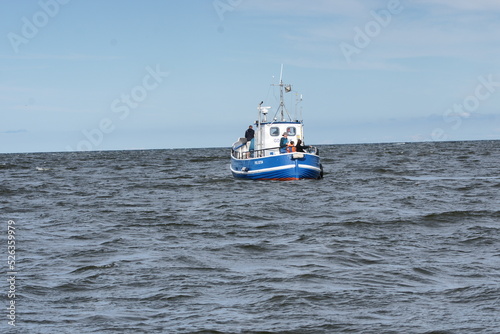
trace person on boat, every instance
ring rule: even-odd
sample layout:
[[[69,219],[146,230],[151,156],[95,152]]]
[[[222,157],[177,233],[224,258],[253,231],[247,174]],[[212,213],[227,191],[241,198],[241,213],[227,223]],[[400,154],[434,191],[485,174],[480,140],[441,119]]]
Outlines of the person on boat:
[[[247,142],[249,142],[254,138],[255,130],[254,132],[253,128],[251,124],[248,129],[247,129],[245,133],[245,137],[247,140]]]
[[[251,157],[251,151],[255,150],[254,149],[254,136],[255,132],[253,129],[252,125],[250,125],[248,129],[247,129],[245,133],[245,137],[247,141],[246,147],[247,147],[248,152],[246,155],[247,159]]]
[[[294,145],[294,141],[292,141],[288,144],[287,145],[287,152],[289,153],[296,152],[296,147]]]
[[[296,147],[296,152],[305,152],[305,149],[307,149],[311,146],[302,145],[302,142],[300,138],[299,140],[298,138],[297,143],[295,147]]]
[[[279,149],[280,149],[280,153],[286,153],[287,149],[288,140],[287,138],[287,134],[288,133],[284,132],[280,140],[280,144]]]

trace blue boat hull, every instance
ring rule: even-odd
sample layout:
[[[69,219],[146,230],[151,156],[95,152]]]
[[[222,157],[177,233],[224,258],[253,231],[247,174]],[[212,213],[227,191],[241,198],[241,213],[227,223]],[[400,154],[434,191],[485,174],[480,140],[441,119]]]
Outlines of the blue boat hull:
[[[254,180],[288,180],[311,179],[318,179],[322,178],[323,174],[319,156],[307,153],[287,153],[277,155],[259,158],[239,159],[231,157],[231,164],[230,168],[234,178]]]

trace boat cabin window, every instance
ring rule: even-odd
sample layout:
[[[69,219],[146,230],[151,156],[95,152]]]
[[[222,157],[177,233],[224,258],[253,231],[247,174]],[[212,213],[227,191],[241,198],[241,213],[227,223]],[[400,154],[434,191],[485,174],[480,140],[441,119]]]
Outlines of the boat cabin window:
[[[273,136],[279,136],[279,127],[271,127],[270,130],[270,135]]]
[[[287,131],[286,131],[288,136],[295,136],[296,134],[296,128],[294,127],[287,127]]]

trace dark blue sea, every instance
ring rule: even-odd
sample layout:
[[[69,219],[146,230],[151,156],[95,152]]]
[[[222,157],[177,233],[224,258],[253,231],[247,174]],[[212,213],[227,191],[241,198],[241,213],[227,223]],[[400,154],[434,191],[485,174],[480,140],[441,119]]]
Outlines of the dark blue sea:
[[[319,146],[326,177],[322,180],[280,181],[234,181],[229,170],[230,153],[228,148],[17,154],[0,154],[0,239],[2,283],[0,329],[2,333],[353,333],[500,333],[500,141],[472,141]],[[15,223],[15,267],[8,267],[8,222]],[[15,269],[15,296],[8,297],[11,269]],[[15,326],[9,323],[9,302],[15,301]]]

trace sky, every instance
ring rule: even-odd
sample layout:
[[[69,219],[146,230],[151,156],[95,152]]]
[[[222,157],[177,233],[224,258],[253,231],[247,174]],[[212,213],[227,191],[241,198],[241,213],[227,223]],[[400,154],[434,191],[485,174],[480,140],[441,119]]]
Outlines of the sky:
[[[291,84],[294,90],[284,96],[289,113],[303,116],[306,144],[331,144],[500,139],[500,1],[496,0],[139,0],[0,0],[0,153],[225,147],[230,147],[257,118],[257,106],[262,101],[274,111],[278,106],[278,91],[271,85],[278,83],[282,63],[284,83]]]

